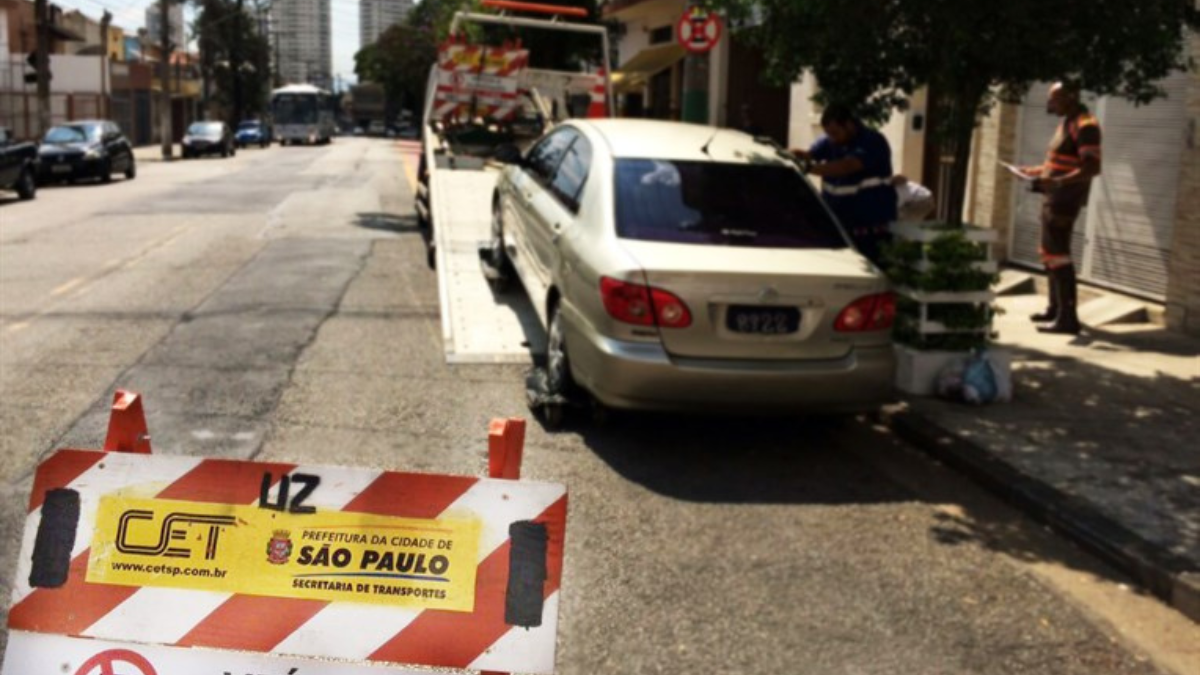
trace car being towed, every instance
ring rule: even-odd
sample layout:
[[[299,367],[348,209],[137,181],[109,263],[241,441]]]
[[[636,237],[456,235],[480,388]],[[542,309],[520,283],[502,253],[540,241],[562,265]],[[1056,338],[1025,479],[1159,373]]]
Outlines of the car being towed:
[[[228,125],[223,122],[213,122],[195,122],[189,126],[182,140],[182,154],[185,159],[211,154],[220,154],[223,158],[236,155],[236,147],[234,137]]]
[[[889,336],[896,304],[883,274],[856,251],[799,169],[776,148],[740,132],[696,125],[640,120],[572,120],[554,129],[501,174],[493,206],[492,267],[515,270],[549,335],[543,402],[560,401],[581,389],[603,405],[617,408],[748,411],[851,411],[871,408],[890,398],[894,359]],[[563,414],[560,403],[542,403],[548,424]]]
[[[107,184],[114,172],[122,172],[128,180],[136,177],[136,164],[130,143],[115,123],[110,121],[97,120],[71,122],[53,127],[45,134],[39,147],[38,182],[45,183],[95,178]]]

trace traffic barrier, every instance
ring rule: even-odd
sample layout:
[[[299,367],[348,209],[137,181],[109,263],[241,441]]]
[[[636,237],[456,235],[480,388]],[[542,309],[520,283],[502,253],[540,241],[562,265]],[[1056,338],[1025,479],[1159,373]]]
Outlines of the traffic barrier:
[[[608,111],[606,97],[606,70],[602,67],[598,71],[597,79],[591,91],[591,99],[587,113],[587,118],[603,118],[608,116]]]
[[[541,674],[553,672],[567,499],[562,485],[519,481],[525,428],[523,420],[496,420],[489,427],[489,479],[151,454],[139,395],[117,392],[105,450],[58,450],[38,467],[34,480],[14,589],[3,675],[195,675],[315,666],[328,675],[416,675],[404,665]]]

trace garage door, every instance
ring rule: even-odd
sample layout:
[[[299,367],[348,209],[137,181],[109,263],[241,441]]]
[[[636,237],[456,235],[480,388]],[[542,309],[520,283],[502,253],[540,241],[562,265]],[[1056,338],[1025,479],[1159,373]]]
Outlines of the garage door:
[[[1091,103],[1102,123],[1104,134],[1104,172],[1094,183],[1091,200],[1076,225],[1073,253],[1084,279],[1101,285],[1157,299],[1165,297],[1170,243],[1174,224],[1186,127],[1187,75],[1179,72],[1161,83],[1169,96],[1150,105],[1138,107],[1120,98],[1104,98]],[[1039,163],[1058,120],[1044,113],[1044,87],[1038,87],[1022,107],[1019,136],[1020,163]],[[1037,253],[1039,196],[1018,190],[1011,254],[1016,261],[1038,265]]]

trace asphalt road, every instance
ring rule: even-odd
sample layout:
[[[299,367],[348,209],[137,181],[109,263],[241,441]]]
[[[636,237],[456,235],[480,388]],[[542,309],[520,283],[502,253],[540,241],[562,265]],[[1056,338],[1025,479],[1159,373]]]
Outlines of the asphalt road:
[[[447,366],[442,362],[436,286],[412,217],[411,192],[401,160],[413,148],[383,140],[338,139],[331,147],[246,150],[233,159],[143,164],[135,182],[44,189],[35,202],[0,201],[0,585],[7,598],[31,474],[41,457],[58,446],[97,447],[102,442],[112,390],[124,386],[144,393],[155,452],[473,474],[485,472],[486,424],[492,417],[525,415],[521,366]],[[871,420],[623,416],[601,427],[581,426],[552,435],[531,424],[523,475],[567,484],[571,494],[558,658],[560,673],[1050,673],[1067,674],[1200,672],[1200,629],[1125,585],[1122,578],[983,495],[974,486],[901,444]]]

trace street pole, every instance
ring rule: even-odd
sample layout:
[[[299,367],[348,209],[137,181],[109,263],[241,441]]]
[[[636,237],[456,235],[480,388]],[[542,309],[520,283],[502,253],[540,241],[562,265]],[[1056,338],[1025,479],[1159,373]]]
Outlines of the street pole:
[[[232,124],[236,126],[242,120],[244,103],[243,97],[241,72],[242,64],[241,44],[242,38],[241,26],[244,10],[244,0],[237,0],[235,18],[233,24],[233,39],[231,45],[230,64],[233,80],[233,117]]]
[[[109,104],[108,77],[110,55],[109,50],[109,37],[110,27],[113,16],[107,9],[103,15],[100,23],[101,37],[101,42],[103,50],[101,57],[101,99],[98,108],[101,117],[108,118],[110,114],[111,105]]]
[[[169,4],[168,0],[159,0],[160,6],[160,85],[161,83],[159,121],[162,159],[171,160],[173,156],[173,148],[171,128],[172,113],[171,108],[170,77],[170,58],[172,50],[170,39],[170,23]]]
[[[39,138],[49,130],[51,123],[50,94],[50,18],[49,8],[47,0],[35,0],[36,32],[35,68],[37,72],[37,84],[36,93],[39,130],[38,134]]]
[[[681,120],[685,122],[704,124],[709,122],[708,100],[709,78],[709,58],[708,53],[698,54],[690,53],[685,57],[684,64]],[[700,3],[692,2],[689,7],[702,7]]]

